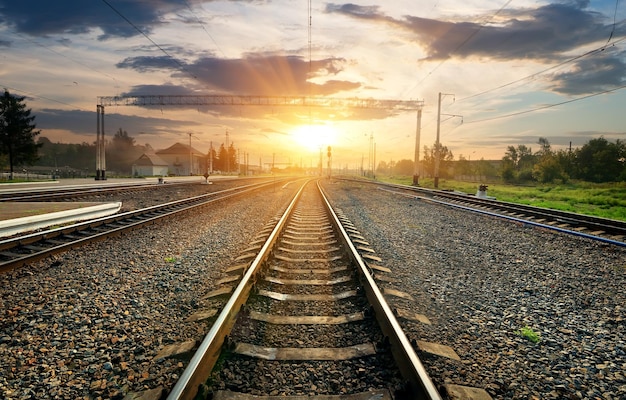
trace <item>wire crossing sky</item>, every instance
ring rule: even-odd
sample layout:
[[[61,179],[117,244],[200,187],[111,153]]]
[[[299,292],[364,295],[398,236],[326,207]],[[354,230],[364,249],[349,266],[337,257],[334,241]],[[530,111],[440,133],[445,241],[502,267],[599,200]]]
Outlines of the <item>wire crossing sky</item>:
[[[435,138],[438,92],[455,94],[442,102],[442,113],[463,116],[463,124],[454,118],[441,123],[442,142],[455,156],[473,154],[472,159],[500,159],[510,145],[536,146],[540,137],[547,138],[555,149],[581,146],[593,138],[602,137],[612,141],[626,138],[626,89],[626,7],[621,1],[439,0],[362,1],[347,3],[242,0],[238,1],[162,0],[147,2],[124,0],[80,1],[0,0],[0,86],[25,97],[43,137],[66,143],[94,142],[96,132],[96,103],[98,96],[203,95],[321,96],[390,100],[424,100],[421,145],[432,146]],[[333,158],[338,167],[359,165],[373,135],[379,161],[413,159],[416,114],[394,110],[220,106],[152,107],[107,107],[107,136],[123,128],[141,144],[148,144],[159,150],[194,135],[193,146],[206,152],[210,146],[224,142],[227,130],[234,145],[253,159],[269,160],[275,153],[278,162],[307,163],[319,155],[319,148],[333,145]]]

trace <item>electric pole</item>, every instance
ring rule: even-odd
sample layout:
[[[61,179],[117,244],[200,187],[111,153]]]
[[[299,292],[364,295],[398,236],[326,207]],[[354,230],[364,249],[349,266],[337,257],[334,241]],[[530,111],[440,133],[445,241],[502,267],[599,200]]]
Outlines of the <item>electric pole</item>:
[[[332,152],[331,154],[332,149],[331,146],[329,146],[327,147],[328,165],[328,178],[330,182],[331,177],[332,165]]]
[[[190,176],[193,175],[193,158],[191,142],[192,134],[191,132],[188,133],[189,137],[189,174]]]
[[[423,103],[418,106],[417,113],[416,131],[415,146],[414,163],[413,186],[419,186],[419,159],[420,147],[421,125],[422,111]]]
[[[440,125],[441,109],[441,105],[442,93],[439,91],[438,98],[437,124],[436,131],[435,154],[434,179],[434,187],[438,189],[439,177],[439,167],[440,159],[439,161],[440,153]]]
[[[231,157],[229,146],[229,133],[227,129],[226,131],[226,152],[227,158],[226,156],[227,175],[231,174],[230,173],[230,155]]]
[[[441,114],[441,105],[442,97],[447,96],[454,96],[454,94],[448,94],[439,92],[438,97],[437,127],[436,130],[435,156],[434,177],[434,187],[438,189],[439,179],[439,172],[441,152],[440,149],[440,129],[441,115],[446,115],[452,117],[462,117],[461,115]]]
[[[209,173],[213,173],[213,148],[212,141],[210,142],[209,157]]]

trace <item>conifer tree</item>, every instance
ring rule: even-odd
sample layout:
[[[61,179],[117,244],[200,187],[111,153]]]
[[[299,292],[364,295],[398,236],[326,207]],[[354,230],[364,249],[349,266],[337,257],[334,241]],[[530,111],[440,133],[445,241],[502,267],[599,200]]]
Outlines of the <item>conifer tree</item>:
[[[23,97],[11,95],[5,88],[4,94],[0,98],[0,154],[7,156],[10,169],[10,178],[12,181],[14,174],[14,167],[21,165],[31,165],[38,159],[38,148],[42,145],[35,142],[35,137],[41,133],[35,130],[36,126],[34,122],[36,116],[31,116],[31,110],[26,108]]]

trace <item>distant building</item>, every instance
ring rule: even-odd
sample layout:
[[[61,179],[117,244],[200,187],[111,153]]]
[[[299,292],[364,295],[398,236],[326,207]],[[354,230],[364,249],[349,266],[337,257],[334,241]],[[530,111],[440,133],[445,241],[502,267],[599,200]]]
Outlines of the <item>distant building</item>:
[[[201,175],[205,173],[207,169],[206,155],[190,146],[180,143],[175,143],[175,144],[165,149],[156,151],[156,155],[162,159],[168,166],[169,170],[169,175]]]
[[[155,154],[149,154],[145,153],[134,162],[132,166],[132,177],[143,176],[168,176],[169,171],[169,167],[166,161],[161,158]]]

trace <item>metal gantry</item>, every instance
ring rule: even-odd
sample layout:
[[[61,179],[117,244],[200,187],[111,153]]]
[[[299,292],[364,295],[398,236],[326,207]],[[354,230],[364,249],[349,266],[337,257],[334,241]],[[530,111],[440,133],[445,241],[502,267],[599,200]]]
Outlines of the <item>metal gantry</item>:
[[[423,107],[423,101],[415,100],[382,100],[378,99],[318,97],[300,96],[274,96],[252,95],[226,95],[214,94],[212,95],[150,95],[128,96],[104,96],[98,97],[98,105],[103,106],[223,106],[293,106],[333,108],[353,108],[386,109],[400,111],[412,111]]]
[[[425,102],[421,100],[403,100],[363,98],[344,98],[305,96],[281,96],[213,94],[209,95],[153,95],[121,96],[98,96],[97,114],[98,113],[97,131],[96,180],[106,179],[105,172],[104,133],[104,106],[136,106],[141,107],[160,106],[273,106],[296,107],[336,108],[371,109],[384,109],[399,112],[418,111],[416,135],[416,154],[415,165],[419,160],[418,150],[421,120],[421,111]]]

